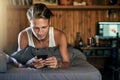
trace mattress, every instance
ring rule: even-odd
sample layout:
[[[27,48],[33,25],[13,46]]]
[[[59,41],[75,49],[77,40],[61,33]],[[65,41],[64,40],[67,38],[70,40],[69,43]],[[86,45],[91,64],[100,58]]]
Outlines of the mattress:
[[[5,73],[0,73],[0,80],[102,80],[102,78],[101,74],[98,69],[97,69],[92,65],[87,62],[88,61],[82,60],[78,63],[80,64],[74,65],[70,66],[72,67],[61,69],[56,69],[44,68],[40,69],[28,68],[17,68],[13,66],[9,66],[7,72]]]

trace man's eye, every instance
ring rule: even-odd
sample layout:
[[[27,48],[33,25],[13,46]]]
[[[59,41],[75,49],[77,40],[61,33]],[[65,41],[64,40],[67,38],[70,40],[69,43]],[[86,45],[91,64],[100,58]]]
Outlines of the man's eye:
[[[42,28],[48,28],[46,26]]]
[[[36,27],[32,28],[36,30],[38,29],[40,29]]]
[[[47,28],[47,26],[43,26],[45,27],[41,27],[43,28]]]

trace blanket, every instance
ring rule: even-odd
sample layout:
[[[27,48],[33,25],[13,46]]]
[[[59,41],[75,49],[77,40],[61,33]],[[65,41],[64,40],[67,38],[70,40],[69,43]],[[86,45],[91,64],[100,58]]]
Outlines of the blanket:
[[[19,63],[26,64],[27,61],[36,56],[45,54],[49,56],[47,57],[54,56],[60,61],[61,60],[62,60],[59,49],[57,48],[59,47],[54,47],[40,48],[35,48],[31,46],[29,46],[19,51],[14,52],[11,56],[15,58]],[[73,60],[75,60],[79,58],[80,59],[86,60],[86,58],[84,54],[80,51],[72,47],[68,47],[68,50],[69,52],[71,65],[73,65],[77,63],[77,62]]]

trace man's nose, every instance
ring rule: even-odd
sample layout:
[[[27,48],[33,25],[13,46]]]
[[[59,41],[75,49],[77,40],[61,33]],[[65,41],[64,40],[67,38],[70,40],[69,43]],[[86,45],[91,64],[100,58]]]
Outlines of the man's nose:
[[[38,33],[41,34],[43,33],[43,30],[41,29],[39,29]]]

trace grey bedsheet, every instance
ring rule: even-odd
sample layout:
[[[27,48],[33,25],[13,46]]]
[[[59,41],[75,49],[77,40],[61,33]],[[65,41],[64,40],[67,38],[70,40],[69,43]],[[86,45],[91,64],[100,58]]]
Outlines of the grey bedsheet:
[[[102,80],[102,78],[100,72],[94,67],[86,61],[85,60],[81,60],[79,64],[77,65],[75,65],[65,69],[51,69],[47,68],[41,69],[25,68],[16,68],[12,66],[10,66],[8,67],[8,71],[5,73],[0,73],[0,80]]]

